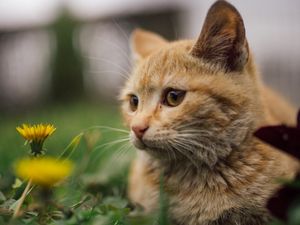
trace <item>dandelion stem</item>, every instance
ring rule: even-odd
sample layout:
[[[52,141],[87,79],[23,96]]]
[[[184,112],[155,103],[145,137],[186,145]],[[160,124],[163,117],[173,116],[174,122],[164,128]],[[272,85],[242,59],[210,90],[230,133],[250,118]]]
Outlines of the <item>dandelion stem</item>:
[[[19,201],[14,212],[13,217],[13,218],[17,218],[19,215],[20,210],[23,203],[26,197],[28,192],[31,185],[32,180],[29,180],[21,196],[18,201]]]

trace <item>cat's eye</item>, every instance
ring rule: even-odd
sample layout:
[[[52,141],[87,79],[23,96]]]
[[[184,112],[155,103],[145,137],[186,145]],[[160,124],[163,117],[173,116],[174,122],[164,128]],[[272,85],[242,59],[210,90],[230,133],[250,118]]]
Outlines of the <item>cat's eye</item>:
[[[165,92],[163,99],[163,104],[168,105],[166,106],[174,107],[179,105],[183,100],[185,96],[186,92],[187,91],[172,89],[167,89]]]
[[[129,101],[130,108],[133,112],[136,111],[138,106],[139,100],[137,96],[132,94],[131,96],[130,94]]]

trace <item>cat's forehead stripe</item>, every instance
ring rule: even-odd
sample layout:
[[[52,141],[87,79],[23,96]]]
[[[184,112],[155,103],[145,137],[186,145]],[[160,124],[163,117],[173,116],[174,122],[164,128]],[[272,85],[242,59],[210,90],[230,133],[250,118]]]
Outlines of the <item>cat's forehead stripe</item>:
[[[159,72],[154,70],[149,70],[149,69],[145,71],[141,71],[141,73],[140,73],[136,83],[135,82],[135,87],[138,92],[142,93],[152,93],[160,87],[162,87],[161,86],[163,82],[164,76],[163,74],[159,74]]]

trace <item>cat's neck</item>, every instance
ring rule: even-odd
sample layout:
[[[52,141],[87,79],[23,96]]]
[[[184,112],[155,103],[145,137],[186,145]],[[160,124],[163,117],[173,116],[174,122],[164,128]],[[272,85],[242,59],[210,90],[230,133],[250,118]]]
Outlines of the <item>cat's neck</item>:
[[[238,182],[237,177],[240,179],[245,181],[250,176],[256,176],[257,171],[267,168],[265,164],[268,163],[272,163],[272,161],[269,154],[267,154],[259,148],[259,143],[254,140],[249,142],[247,146],[234,150],[226,159],[220,160],[213,166],[209,166],[203,162],[199,162],[199,166],[197,167],[191,162],[187,160],[175,160],[171,162],[164,159],[157,159],[145,152],[141,152],[144,161],[147,165],[148,170],[156,174],[163,174],[166,180],[170,180],[175,183],[179,184],[183,182],[197,182],[197,185],[207,185],[229,187],[234,183]]]

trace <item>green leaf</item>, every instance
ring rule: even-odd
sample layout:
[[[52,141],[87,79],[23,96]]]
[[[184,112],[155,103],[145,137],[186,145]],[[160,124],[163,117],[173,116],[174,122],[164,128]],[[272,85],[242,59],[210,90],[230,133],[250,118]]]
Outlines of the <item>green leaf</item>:
[[[163,176],[161,173],[160,180],[160,189],[159,202],[159,206],[158,223],[160,225],[169,225],[168,212],[168,198],[164,188],[164,181]]]
[[[268,225],[286,225],[284,223],[276,219],[273,220],[275,221],[273,221]]]
[[[3,203],[1,206],[1,208],[5,208],[6,209],[11,210],[11,206],[15,204],[16,200],[12,199],[8,199],[4,202]]]
[[[14,201],[9,207],[10,210],[15,211],[16,208],[20,200],[19,198],[18,200]]]
[[[6,201],[6,198],[4,194],[0,191],[0,203],[4,203],[2,202]]]
[[[13,189],[16,189],[22,186],[23,182],[18,178],[16,178],[14,184],[12,186]]]
[[[120,208],[124,208],[128,205],[128,201],[119,197],[109,196],[111,197],[106,197],[103,201],[103,203],[109,206],[120,209]]]
[[[300,199],[297,199],[295,203],[293,204],[289,210],[288,215],[288,219],[289,225],[299,225],[300,223]]]
[[[37,217],[38,215],[38,213],[33,211],[27,211],[26,214],[27,215],[34,217]]]
[[[66,148],[64,150],[59,157],[60,158],[66,159],[70,158],[73,153],[78,146],[80,142],[82,137],[85,134],[81,133],[79,134],[73,138]]]
[[[133,214],[132,212],[132,214],[128,216],[128,218],[129,224],[140,225],[151,225],[155,223],[155,219],[154,215],[145,215],[144,213],[138,214]]]
[[[13,198],[15,199],[19,199],[21,196],[23,192],[26,187],[27,183],[26,182],[22,182],[20,186],[19,187],[15,187],[14,189],[14,193]]]

